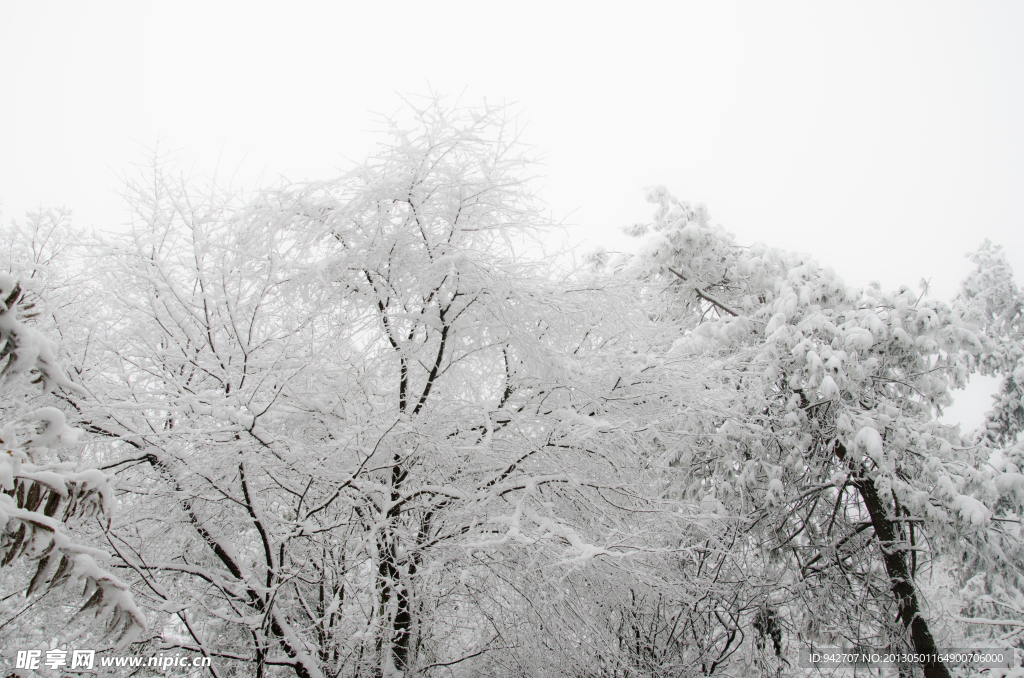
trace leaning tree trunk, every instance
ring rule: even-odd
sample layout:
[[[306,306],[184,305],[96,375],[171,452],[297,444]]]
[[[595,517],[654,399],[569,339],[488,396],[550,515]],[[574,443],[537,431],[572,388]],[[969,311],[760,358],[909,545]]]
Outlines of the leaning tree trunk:
[[[895,522],[889,518],[872,479],[858,477],[850,480],[859,493],[869,513],[874,531],[877,537],[897,607],[900,621],[910,633],[915,653],[933,657],[937,652],[935,642],[926,621],[921,615],[920,607],[911,573],[899,544],[898,532]],[[928,661],[923,664],[925,678],[951,678],[943,662]],[[837,441],[835,450],[838,458],[845,462],[847,458],[847,448]]]

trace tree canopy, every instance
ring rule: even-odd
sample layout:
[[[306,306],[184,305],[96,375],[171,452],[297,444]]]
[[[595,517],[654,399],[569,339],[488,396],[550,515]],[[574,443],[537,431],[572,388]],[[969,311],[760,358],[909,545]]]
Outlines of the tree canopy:
[[[910,290],[854,289],[809,257],[760,245],[741,246],[700,207],[652,188],[653,222],[630,229],[643,243],[629,256],[596,255],[588,268],[566,272],[531,253],[551,227],[530,187],[531,159],[513,119],[501,108],[451,109],[435,99],[392,120],[376,155],[334,181],[276,186],[243,196],[181,177],[160,157],[128,189],[130,229],[90,237],[75,231],[60,213],[40,214],[6,233],[11,244],[0,272],[0,357],[5,358],[0,467],[1,634],[17,649],[63,647],[82,638],[139,654],[173,651],[211,658],[210,676],[728,676],[796,669],[800,653],[810,647],[859,645],[930,654],[952,646],[1020,647],[1024,639],[1024,559],[1020,521],[1024,498],[1022,297],[1001,249],[987,242],[971,256],[975,269],[949,303]],[[1003,376],[1003,385],[981,430],[963,433],[938,421],[956,389],[975,373]],[[96,607],[103,624],[66,623],[69,600],[54,595],[68,579],[86,581],[85,612]],[[932,660],[919,668],[929,677],[958,671]]]

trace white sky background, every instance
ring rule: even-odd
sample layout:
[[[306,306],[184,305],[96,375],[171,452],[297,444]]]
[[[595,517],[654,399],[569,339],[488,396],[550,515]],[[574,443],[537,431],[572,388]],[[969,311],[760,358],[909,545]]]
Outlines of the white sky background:
[[[70,206],[79,225],[109,228],[126,221],[119,188],[158,138],[188,166],[250,189],[260,178],[326,179],[373,149],[371,110],[389,113],[399,108],[399,93],[462,94],[462,103],[515,102],[527,124],[525,140],[537,146],[546,161],[541,195],[584,245],[622,246],[621,225],[648,220],[652,207],[643,201],[643,187],[662,183],[680,198],[709,205],[712,216],[745,243],[757,241],[810,253],[858,286],[877,278],[887,288],[931,278],[933,291],[948,298],[969,267],[963,256],[987,237],[1006,246],[1020,278],[1024,260],[1024,2],[692,3],[548,3],[344,2],[0,2],[0,205],[5,221],[42,206]]]

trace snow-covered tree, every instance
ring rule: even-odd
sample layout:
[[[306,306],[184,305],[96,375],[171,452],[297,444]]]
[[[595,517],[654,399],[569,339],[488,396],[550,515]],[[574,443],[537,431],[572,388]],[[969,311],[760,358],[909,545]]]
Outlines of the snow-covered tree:
[[[969,308],[973,318],[993,341],[993,346],[984,356],[979,369],[984,373],[1001,376],[1002,384],[980,433],[992,444],[1008,446],[1016,442],[1024,425],[1024,296],[1014,282],[1012,269],[1001,248],[987,241],[970,257],[976,268],[963,283],[959,299],[960,303]]]
[[[134,603],[127,586],[96,561],[109,560],[109,554],[77,539],[72,527],[95,518],[108,522],[113,514],[113,494],[109,477],[101,471],[58,458],[49,448],[74,443],[79,432],[68,427],[61,409],[35,404],[25,381],[42,388],[43,394],[58,391],[81,393],[67,377],[57,359],[57,345],[36,328],[25,323],[26,316],[39,315],[32,302],[25,302],[25,290],[15,275],[0,272],[0,470],[0,569],[0,625],[6,637],[45,641],[41,636],[24,632],[51,628],[58,620],[67,630],[66,617],[58,619],[72,604],[80,608],[73,620],[94,617],[100,622],[101,635],[111,638],[115,646],[124,647],[145,630],[145,619]],[[73,584],[84,584],[85,605],[63,600],[57,603],[41,600],[48,594]],[[49,617],[40,625],[39,609],[46,606]]]
[[[78,425],[108,445],[102,467],[117,475],[121,509],[108,538],[150,619],[150,646],[184,648],[216,659],[222,675],[400,675],[449,669],[466,673],[587,675],[597,655],[622,671],[623,653],[609,652],[615,618],[631,584],[649,600],[670,588],[656,563],[717,539],[717,528],[652,491],[653,418],[665,400],[666,384],[652,379],[636,306],[597,279],[561,280],[519,252],[545,223],[522,175],[528,165],[513,122],[501,109],[450,111],[436,101],[413,111],[408,125],[396,121],[377,155],[339,180],[268,190],[246,199],[175,180],[156,162],[153,177],[131,186],[132,233],[98,244],[91,264],[108,292],[90,341],[105,350],[78,366],[77,381],[89,396],[77,401]]]
[[[530,157],[503,108],[450,109],[433,98],[386,120],[387,138],[367,161],[335,180],[273,187],[246,196],[179,176],[162,157],[128,187],[130,231],[98,237],[58,265],[47,259],[63,246],[63,213],[39,213],[0,280],[0,354],[7,377],[27,374],[44,386],[30,394],[23,379],[4,381],[0,458],[1,585],[31,588],[35,612],[3,610],[21,626],[60,621],[60,606],[35,593],[75,575],[90,581],[86,609],[99,609],[114,637],[138,653],[172,649],[212,658],[212,676],[632,676],[776,674],[796,644],[860,644],[926,651],[981,640],[1006,646],[1021,642],[1022,579],[1022,298],[1001,250],[987,244],[973,255],[976,268],[950,305],[910,291],[852,290],[830,270],[803,256],[759,246],[740,247],[706,213],[655,189],[656,216],[639,253],[608,269],[563,274],[535,255],[549,225],[529,187]],[[1003,389],[983,429],[966,438],[936,417],[974,372],[1003,376]],[[77,436],[83,434],[75,455],[56,446]],[[946,666],[929,664],[926,676],[948,676]],[[113,554],[103,571],[89,557]],[[60,355],[43,335],[61,339]]]
[[[653,299],[651,313],[679,328],[679,338],[666,355],[702,355],[720,366],[717,379],[708,381],[709,399],[691,404],[680,418],[681,435],[671,442],[669,464],[678,474],[680,491],[744,522],[751,559],[762,558],[763,606],[757,620],[806,643],[848,643],[912,648],[919,653],[933,653],[940,640],[932,630],[939,612],[922,597],[921,577],[933,567],[950,568],[964,581],[980,570],[999,580],[1003,608],[1019,614],[1024,579],[1020,516],[1024,493],[1018,448],[997,452],[986,444],[971,444],[935,418],[950,401],[950,392],[976,370],[1001,371],[1012,379],[1019,352],[1019,302],[1007,264],[988,246],[974,256],[980,267],[952,306],[904,289],[889,294],[874,286],[859,291],[846,286],[834,272],[806,257],[762,246],[740,247],[724,229],[710,225],[706,210],[677,200],[660,188],[648,196],[658,207],[653,226],[633,229],[650,237],[627,266],[653,289],[667,291]],[[925,664],[926,676],[948,676],[945,665]],[[1006,620],[1004,643],[1022,628]],[[989,439],[1004,445],[1010,441],[1005,434]]]

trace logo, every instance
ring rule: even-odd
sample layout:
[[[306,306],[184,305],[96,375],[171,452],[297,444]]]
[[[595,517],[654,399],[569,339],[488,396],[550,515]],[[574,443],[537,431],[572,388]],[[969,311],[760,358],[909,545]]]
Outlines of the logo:
[[[65,650],[55,649],[46,651],[44,660],[44,652],[40,650],[18,650],[16,656],[15,668],[19,669],[38,670],[42,664],[47,668],[53,670],[68,666],[68,658],[69,652]],[[70,654],[70,669],[93,670],[95,661],[95,650],[72,650]]]

